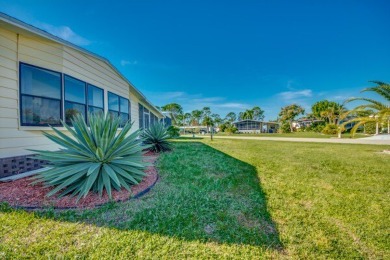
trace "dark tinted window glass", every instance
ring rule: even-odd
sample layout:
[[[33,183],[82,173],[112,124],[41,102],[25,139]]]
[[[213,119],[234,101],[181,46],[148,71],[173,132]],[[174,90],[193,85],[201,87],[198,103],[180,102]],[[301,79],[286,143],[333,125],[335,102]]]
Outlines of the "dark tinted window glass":
[[[86,87],[84,82],[67,76],[66,75],[64,80],[65,84],[65,100],[79,103],[84,104],[86,103]]]
[[[111,110],[115,111],[119,111],[119,96],[112,93],[108,93],[108,109]]]
[[[149,114],[144,114],[144,127],[145,129],[149,128]]]
[[[143,128],[144,126],[144,118],[143,116],[144,112],[144,108],[140,103],[139,106],[139,128]]]
[[[59,100],[47,99],[43,98],[26,96],[22,96],[22,107],[21,114],[22,124],[26,125],[30,125],[47,126],[48,124],[52,125],[56,125],[60,124],[61,114],[61,101]]]
[[[103,108],[103,103],[104,105],[103,98],[103,90],[94,86],[90,85],[88,85],[88,105],[91,106]]]
[[[102,108],[90,107],[88,107],[88,112],[92,114],[95,113],[102,113],[104,112]]]
[[[120,115],[119,115],[121,119],[121,126],[124,126],[129,119],[129,114],[125,113],[120,113]]]
[[[61,99],[61,74],[47,70],[42,69],[31,66],[25,64],[21,64],[21,94],[27,94],[36,96],[52,98],[57,99]]]
[[[71,119],[77,114],[81,114],[84,118],[84,119],[86,118],[85,111],[85,105],[69,102],[66,101],[65,104],[65,120],[67,124],[71,124]]]
[[[122,98],[121,96],[120,101],[120,112],[127,113],[129,113],[129,103],[128,99]]]

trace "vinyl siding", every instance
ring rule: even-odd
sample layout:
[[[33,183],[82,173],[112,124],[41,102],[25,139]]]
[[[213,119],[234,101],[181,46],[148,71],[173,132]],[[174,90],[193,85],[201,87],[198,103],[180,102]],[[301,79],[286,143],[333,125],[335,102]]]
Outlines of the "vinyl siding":
[[[133,88],[114,70],[110,66],[94,57],[71,48],[44,38],[24,35],[19,35],[19,40],[16,33],[0,27],[0,158],[31,154],[27,149],[37,149],[54,150],[59,148],[42,135],[42,130],[48,131],[48,128],[36,127],[21,127],[19,120],[19,95],[18,72],[19,61],[29,64],[60,72],[71,76],[104,89],[104,104],[106,111],[108,107],[107,98],[108,91],[129,99],[131,112],[131,121],[134,122],[133,131],[139,128],[138,111],[139,95],[131,92]],[[149,108],[150,106],[142,104]]]

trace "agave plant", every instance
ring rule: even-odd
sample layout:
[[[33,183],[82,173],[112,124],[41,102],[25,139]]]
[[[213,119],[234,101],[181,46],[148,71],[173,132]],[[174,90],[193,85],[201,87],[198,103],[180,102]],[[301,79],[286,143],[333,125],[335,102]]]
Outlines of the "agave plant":
[[[156,123],[153,125],[148,129],[145,129],[141,136],[142,136],[144,144],[148,145],[150,147],[146,148],[150,151],[157,152],[161,152],[168,151],[172,149],[172,145],[171,144],[168,140],[170,137],[169,133],[167,132],[167,128],[161,123]]]
[[[139,131],[129,134],[132,125],[129,121],[123,126],[122,130],[118,133],[118,128],[120,124],[120,118],[116,117],[112,118],[107,114],[97,114],[89,116],[89,127],[85,122],[84,118],[79,113],[71,120],[73,128],[69,127],[65,122],[62,122],[63,126],[70,132],[71,137],[52,127],[55,134],[45,132],[44,135],[51,140],[63,148],[57,151],[46,151],[32,150],[38,153],[38,157],[51,163],[49,170],[39,173],[35,178],[35,183],[42,182],[48,187],[55,187],[46,195],[49,196],[60,192],[59,197],[69,194],[72,196],[78,196],[77,200],[87,195],[91,191],[98,192],[101,197],[105,188],[109,198],[112,198],[112,188],[119,190],[123,187],[130,191],[130,185],[139,183],[145,175],[143,171],[146,165],[142,158],[144,147],[140,146],[142,141],[139,137]]]

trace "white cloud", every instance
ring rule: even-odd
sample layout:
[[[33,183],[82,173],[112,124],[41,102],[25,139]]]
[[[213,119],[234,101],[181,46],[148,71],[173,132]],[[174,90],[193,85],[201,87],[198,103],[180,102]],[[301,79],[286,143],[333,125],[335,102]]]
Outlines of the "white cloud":
[[[121,66],[133,65],[137,65],[138,63],[138,61],[136,60],[131,61],[127,60],[121,60],[120,62]]]
[[[290,101],[295,99],[312,97],[313,93],[312,94],[312,90],[308,89],[304,89],[306,90],[292,91],[288,91],[279,93],[278,96],[282,98],[282,99],[286,101]]]
[[[241,110],[247,109],[251,107],[249,104],[241,103],[222,103],[220,104],[216,104],[215,107],[223,108],[238,109],[243,109]]]
[[[75,33],[70,27],[66,26],[55,26],[50,24],[39,22],[37,22],[33,24],[37,26],[37,27],[46,31],[58,37],[77,45],[82,46],[90,45],[92,42],[83,37]]]

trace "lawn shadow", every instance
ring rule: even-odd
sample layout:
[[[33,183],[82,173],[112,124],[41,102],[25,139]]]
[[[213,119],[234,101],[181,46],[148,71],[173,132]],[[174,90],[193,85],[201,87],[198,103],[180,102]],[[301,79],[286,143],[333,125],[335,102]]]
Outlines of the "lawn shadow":
[[[280,240],[278,230],[267,208],[267,197],[262,189],[256,168],[249,164],[232,157],[201,142],[184,141],[175,143],[175,150],[170,153],[163,154],[158,163],[160,179],[151,192],[141,198],[122,203],[115,203],[91,210],[80,211],[76,210],[62,211],[49,210],[36,213],[38,217],[53,219],[59,221],[85,223],[100,227],[106,227],[123,231],[137,230],[188,241],[213,242],[219,244],[233,244],[257,246],[267,250],[283,251],[283,246]]]

